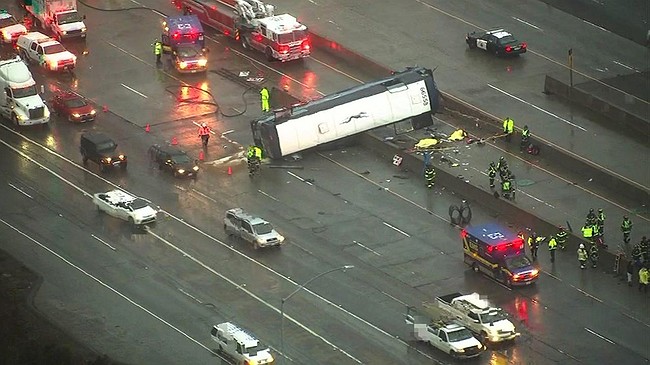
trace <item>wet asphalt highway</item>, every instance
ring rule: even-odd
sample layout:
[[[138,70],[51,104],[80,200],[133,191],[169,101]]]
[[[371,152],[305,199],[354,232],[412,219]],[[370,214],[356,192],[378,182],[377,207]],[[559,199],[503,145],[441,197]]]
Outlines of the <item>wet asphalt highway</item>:
[[[132,363],[215,363],[208,334],[210,324],[227,319],[244,325],[278,350],[279,302],[299,284],[330,268],[352,263],[357,268],[324,277],[286,303],[285,348],[292,363],[422,363],[430,357],[449,363],[445,356],[412,342],[401,316],[405,303],[415,304],[452,291],[479,291],[510,311],[524,335],[516,343],[487,353],[475,363],[591,363],[598,361],[643,364],[649,357],[643,336],[648,330],[639,308],[624,308],[608,300],[611,295],[631,295],[624,291],[599,293],[596,300],[575,289],[600,290],[595,284],[612,280],[598,271],[582,276],[576,271],[574,253],[562,254],[554,270],[536,286],[515,292],[468,272],[463,265],[457,229],[429,212],[441,212],[458,199],[440,188],[427,194],[419,180],[399,178],[390,164],[355,148],[305,156],[296,170],[264,168],[264,180],[249,181],[242,164],[233,164],[233,175],[228,177],[224,163],[205,164],[197,182],[176,180],[149,165],[145,155],[148,145],[178,139],[180,146],[198,155],[194,121],[208,121],[218,133],[228,132],[223,139],[215,135],[207,157],[211,161],[234,155],[251,140],[247,120],[258,115],[256,95],[244,95],[250,109],[242,118],[213,117],[209,107],[192,105],[177,107],[177,98],[163,88],[184,81],[194,86],[206,83],[226,112],[242,108],[242,88],[216,75],[181,77],[155,70],[149,47],[159,18],[153,13],[115,13],[110,18],[88,11],[88,24],[96,29],[86,44],[89,52],[75,73],[78,81],[57,76],[36,77],[50,89],[73,87],[116,113],[102,113],[94,124],[76,125],[55,121],[49,130],[24,130],[18,135],[6,126],[0,129],[6,196],[2,203],[2,237],[8,237],[8,251],[45,275],[45,283],[36,300],[36,306],[98,350]],[[210,69],[257,70],[274,86],[288,82],[291,88],[306,96],[342,89],[356,82],[313,59],[303,65],[275,65],[300,83],[273,74],[262,62],[248,61],[212,42]],[[148,233],[133,234],[123,223],[97,213],[85,194],[109,189],[113,183],[149,199],[169,213]],[[269,218],[290,240],[282,250],[258,252],[225,236],[220,226],[224,210],[238,205]],[[81,131],[101,130],[113,136],[130,157],[129,171],[100,177],[94,164],[81,169],[77,143]],[[177,328],[173,329],[66,265],[10,227],[21,230]],[[494,220],[494,212],[475,206],[474,221]],[[18,149],[52,171],[45,170],[17,155]],[[124,25],[119,35],[107,36],[116,23]],[[366,79],[362,72],[346,70],[357,79]],[[150,122],[153,130],[147,135],[142,126]],[[61,155],[47,153],[39,145],[52,149]],[[608,342],[588,331],[604,335]]]

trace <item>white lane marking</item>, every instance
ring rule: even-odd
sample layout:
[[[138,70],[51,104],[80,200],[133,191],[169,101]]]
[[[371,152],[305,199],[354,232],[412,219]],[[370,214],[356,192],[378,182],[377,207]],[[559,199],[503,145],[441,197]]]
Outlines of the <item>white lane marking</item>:
[[[290,171],[287,171],[288,174],[301,181],[309,185],[313,185],[312,183],[306,180]]]
[[[517,187],[516,192],[520,192],[521,194],[525,195],[538,202],[546,205],[551,208],[555,209],[556,208],[552,205],[530,194],[526,192],[519,188],[518,189]]]
[[[584,329],[588,332],[610,343],[611,344],[616,344],[613,341],[601,335],[590,329],[585,327]]]
[[[249,256],[235,249],[224,242],[214,237],[182,219],[160,208],[160,212],[182,224],[245,259],[255,264],[280,278],[281,278],[295,286],[300,286],[298,282]],[[423,356],[433,360],[431,356],[411,346],[406,342],[389,333],[370,322],[347,310],[308,288],[303,288],[302,290],[338,310],[360,322],[387,337],[396,340],[403,345],[413,349]],[[64,156],[16,132],[1,124],[0,126],[17,135],[55,156],[56,156],[82,171],[115,188],[123,191],[132,195],[137,195],[127,191],[122,187],[103,177],[87,169]],[[44,166],[22,152],[9,145],[1,139],[0,142],[22,156],[50,173],[78,191],[90,198],[93,196],[68,180],[59,175],[50,169]]]
[[[193,188],[192,187],[192,191],[197,194],[215,203],[218,203],[215,199]]]
[[[180,288],[177,288],[180,292],[192,299],[199,303],[199,304],[203,304],[204,303],[193,295],[189,293],[182,288],[178,287]]]
[[[128,302],[174,330],[180,334],[209,352],[213,355],[225,360],[223,357],[187,334],[164,319],[144,307],[120,292],[83,269],[62,256],[58,253],[43,244],[15,227],[4,220],[0,217],[0,221],[11,229],[39,246],[68,265],[72,267],[99,284],[127,301]]]
[[[221,136],[225,136],[229,134],[234,132],[236,130],[232,129],[221,133]]]
[[[267,193],[259,189],[258,188],[258,192],[262,194],[275,201],[279,201],[278,199]]]
[[[585,295],[586,296],[591,298],[601,303],[603,303],[604,302],[600,299],[588,293],[583,290],[572,285],[570,286],[572,286],[578,291]]]
[[[580,129],[581,130],[586,132],[587,130],[581,126],[573,123],[557,115],[539,107],[533,104],[518,97],[496,87],[490,84],[486,84],[491,88],[504,94],[512,98],[536,109],[546,114],[566,123]]]
[[[11,183],[8,183],[9,186],[26,196],[31,199],[33,199],[32,196],[31,196],[25,192],[21,189],[17,187]]]
[[[393,296],[388,293],[384,292],[385,291],[380,291],[381,293],[397,302],[405,306],[408,306],[408,304]]]
[[[612,62],[620,66],[633,71],[636,73],[640,73],[642,71],[637,70],[637,69],[622,63],[618,61],[614,61]]]
[[[559,281],[562,282],[562,281],[563,280],[558,277],[546,271],[542,270],[542,272],[544,272],[546,274]]]
[[[384,225],[402,234],[407,237],[412,237],[409,234],[397,228],[386,222],[382,222]]]
[[[187,190],[186,188],[178,185],[174,185],[174,187],[181,191],[186,192]]]
[[[0,140],[0,143],[4,145],[18,154],[56,177],[67,184],[80,192],[86,196],[90,198],[93,196],[60,175],[35,160],[21,151],[8,144],[4,140]]]
[[[625,312],[621,312],[621,313],[629,318],[642,324],[646,326],[646,327],[650,327],[650,324],[646,323],[631,315]]]
[[[97,240],[103,244],[107,246],[114,251],[116,251],[116,248],[111,245],[105,241],[93,234],[91,234],[91,237]]]
[[[590,22],[583,19],[582,21],[587,24],[597,28],[601,30],[609,33],[610,31],[604,28]]]
[[[520,22],[533,28],[538,30],[543,31],[542,29],[537,26],[533,24],[518,18],[513,16],[512,18],[515,20]]]
[[[122,83],[121,82],[121,86],[122,86],[127,89],[139,95],[144,98],[148,98],[148,96],[126,85]]]
[[[353,240],[353,243],[373,253],[378,256],[383,256],[380,253],[370,248],[355,240]]]
[[[155,237],[159,240],[164,243],[203,268],[221,279],[225,281],[265,306],[279,314],[281,314],[280,309],[276,307],[251,291],[247,289],[245,284],[240,284],[214,269],[193,256],[157,234],[149,229],[147,229],[148,233]],[[333,348],[339,351],[357,363],[361,364],[362,362],[347,352],[314,331],[305,325],[285,313],[282,313],[284,317],[315,337],[321,340]]]

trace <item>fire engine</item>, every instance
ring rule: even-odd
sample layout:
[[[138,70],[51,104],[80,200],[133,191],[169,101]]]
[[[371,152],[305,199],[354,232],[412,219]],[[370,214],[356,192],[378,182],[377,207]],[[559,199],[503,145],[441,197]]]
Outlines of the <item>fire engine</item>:
[[[307,27],[299,22],[296,18],[288,14],[274,15],[274,5],[265,4],[258,0],[174,0],[174,4],[185,12],[197,15],[201,22],[240,42],[243,48],[256,50],[264,53],[269,61],[278,60],[284,62],[308,57],[311,52],[311,45],[309,40]]]

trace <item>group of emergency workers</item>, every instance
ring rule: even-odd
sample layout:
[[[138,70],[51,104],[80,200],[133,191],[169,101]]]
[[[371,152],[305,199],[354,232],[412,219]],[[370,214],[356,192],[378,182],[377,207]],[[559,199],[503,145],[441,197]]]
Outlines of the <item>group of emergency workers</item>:
[[[503,156],[501,156],[497,164],[490,162],[487,173],[489,178],[489,184],[491,189],[495,188],[495,179],[498,172],[500,178],[501,184],[501,194],[504,198],[515,200],[515,185],[514,187],[515,176],[510,170],[507,162]],[[499,194],[495,192],[495,197]]]

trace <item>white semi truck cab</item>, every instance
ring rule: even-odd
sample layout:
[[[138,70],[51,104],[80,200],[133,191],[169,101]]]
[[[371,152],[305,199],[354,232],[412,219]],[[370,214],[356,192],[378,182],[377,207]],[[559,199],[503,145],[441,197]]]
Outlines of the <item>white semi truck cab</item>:
[[[11,121],[15,126],[23,126],[41,124],[48,124],[50,117],[50,112],[38,93],[36,84],[29,70],[19,56],[13,59],[0,61],[0,114]]]

